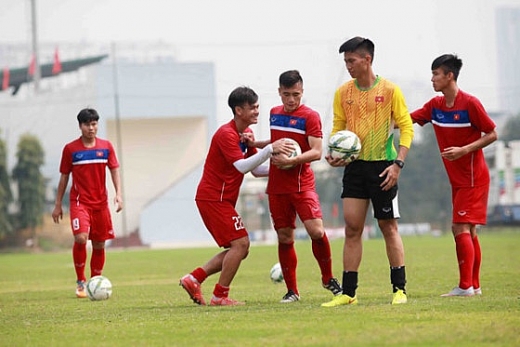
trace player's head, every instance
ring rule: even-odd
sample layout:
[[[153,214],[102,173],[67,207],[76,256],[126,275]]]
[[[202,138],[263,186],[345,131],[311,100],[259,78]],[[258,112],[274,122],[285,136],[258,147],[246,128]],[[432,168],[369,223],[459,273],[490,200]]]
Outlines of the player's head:
[[[356,53],[362,56],[370,56],[370,62],[372,63],[374,58],[374,54],[375,48],[374,43],[370,39],[361,37],[358,36],[350,39],[345,42],[341,45],[339,49],[339,53]]]
[[[441,69],[446,76],[449,72],[453,74],[453,80],[457,81],[459,73],[462,67],[462,61],[457,55],[451,54],[445,54],[436,58],[432,63],[431,70],[433,71],[439,69]]]
[[[258,96],[255,91],[250,88],[245,86],[240,86],[242,87],[238,87],[231,92],[228,98],[228,104],[232,111],[234,116],[236,113],[236,107],[242,107],[246,105],[253,105],[257,104],[258,100]]]
[[[93,121],[97,121],[99,120],[99,116],[98,112],[94,109],[90,108],[87,108],[83,109],[78,113],[77,118],[79,125],[83,124],[87,124]]]
[[[284,108],[284,112],[292,112],[296,110],[300,105],[303,94],[303,79],[298,70],[290,70],[282,73],[279,78],[279,86],[278,91],[282,101]]]
[[[282,87],[289,88],[293,86],[298,83],[301,83],[302,87],[303,85],[303,79],[298,70],[290,70],[282,73],[279,77],[279,86]]]

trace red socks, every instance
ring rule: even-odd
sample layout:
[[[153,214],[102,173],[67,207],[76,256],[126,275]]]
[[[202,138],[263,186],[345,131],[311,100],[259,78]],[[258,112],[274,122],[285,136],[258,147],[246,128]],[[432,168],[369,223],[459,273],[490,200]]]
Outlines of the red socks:
[[[473,275],[473,285],[474,289],[476,289],[480,288],[480,270],[482,258],[481,249],[479,242],[478,236],[476,236],[472,238],[474,250],[474,254]]]
[[[74,242],[72,250],[73,261],[78,281],[86,281],[85,272],[85,267],[87,259],[87,245]],[[90,276],[93,277],[101,274],[104,267],[105,261],[105,248],[101,249],[93,249],[91,257],[90,264],[91,271]]]
[[[105,249],[103,248],[101,249],[93,249],[92,252],[90,264],[91,272],[91,277],[97,276],[102,274],[102,272],[105,262]]]
[[[333,277],[332,270],[332,264],[330,244],[327,236],[325,233],[321,239],[312,240],[312,248],[313,254],[319,265],[322,277],[322,283],[327,284],[329,280]]]
[[[278,253],[279,259],[287,289],[292,290],[295,294],[299,294],[297,287],[296,278],[297,256],[294,247],[294,242],[288,244],[278,243]]]
[[[473,273],[475,261],[475,250],[474,246],[473,241],[469,233],[461,233],[455,237],[456,249],[457,256],[459,267],[459,287],[462,289],[467,289],[473,285]]]
[[[207,275],[205,271],[200,267],[196,269],[190,274],[200,283],[198,284],[202,284],[207,277]]]
[[[74,242],[72,250],[72,254],[74,266],[76,273],[78,281],[86,281],[85,272],[85,266],[87,255],[86,244],[81,244]]]
[[[221,285],[217,283],[215,286],[213,293],[214,296],[220,298],[227,298],[229,293],[230,288],[228,287],[221,286]]]

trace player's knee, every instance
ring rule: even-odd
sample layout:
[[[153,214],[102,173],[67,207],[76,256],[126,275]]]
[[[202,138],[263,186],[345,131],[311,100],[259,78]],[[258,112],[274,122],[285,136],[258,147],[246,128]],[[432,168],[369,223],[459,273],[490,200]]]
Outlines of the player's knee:
[[[310,230],[312,231],[308,231],[309,237],[313,240],[318,240],[323,238],[325,232],[323,231],[325,230]]]
[[[105,241],[92,241],[92,248],[95,249],[104,249],[105,247]]]
[[[278,242],[281,243],[290,243],[294,242],[294,230],[290,228],[282,228],[277,230],[277,234]]]
[[[74,234],[74,239],[75,243],[82,244],[86,244],[88,240],[88,235],[89,234],[85,233]]]

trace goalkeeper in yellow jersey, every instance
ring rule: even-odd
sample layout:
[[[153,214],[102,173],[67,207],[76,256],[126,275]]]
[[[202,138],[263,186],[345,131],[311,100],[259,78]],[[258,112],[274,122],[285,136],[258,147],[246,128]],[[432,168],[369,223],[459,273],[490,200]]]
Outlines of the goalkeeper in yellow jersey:
[[[329,164],[334,167],[344,167],[342,198],[344,219],[346,224],[343,257],[342,295],[335,296],[332,301],[322,304],[323,307],[357,304],[358,271],[362,257],[362,236],[369,204],[372,202],[374,216],[383,235],[390,267],[390,278],[393,290],[392,304],[402,304],[407,302],[405,285],[406,281],[403,243],[399,234],[397,220],[400,216],[397,202],[398,180],[413,138],[413,124],[402,93],[398,86],[374,73],[372,66],[374,55],[374,43],[367,38],[355,37],[340,45],[339,53],[343,54],[346,67],[352,79],[339,87],[335,93],[333,106],[334,114],[332,134],[341,130],[350,130],[358,135],[362,143],[362,149],[358,159],[348,164],[345,160],[326,157]],[[398,150],[394,145],[394,129],[398,129],[400,134]]]

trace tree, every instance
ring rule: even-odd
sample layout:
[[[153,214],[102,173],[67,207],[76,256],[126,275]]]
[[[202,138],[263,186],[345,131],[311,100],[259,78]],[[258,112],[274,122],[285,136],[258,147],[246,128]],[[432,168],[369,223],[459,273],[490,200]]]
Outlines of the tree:
[[[509,118],[506,123],[499,136],[499,140],[506,142],[513,140],[519,140],[520,138],[520,114],[517,115]]]
[[[17,149],[17,163],[13,170],[12,178],[18,183],[18,198],[19,210],[16,216],[16,226],[18,230],[29,228],[34,242],[35,240],[35,228],[42,224],[45,204],[45,180],[40,170],[41,167],[44,163],[44,152],[39,140],[34,136],[29,134],[25,134],[21,136]]]
[[[5,237],[13,232],[13,228],[11,224],[8,210],[9,204],[13,201],[13,197],[10,186],[9,176],[7,170],[7,152],[5,143],[3,139],[0,139],[0,240],[4,239]]]

